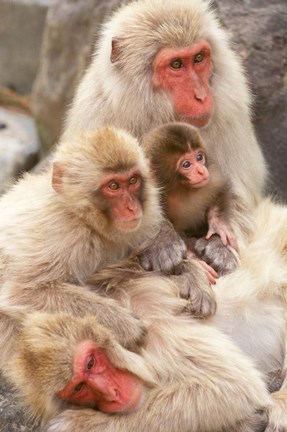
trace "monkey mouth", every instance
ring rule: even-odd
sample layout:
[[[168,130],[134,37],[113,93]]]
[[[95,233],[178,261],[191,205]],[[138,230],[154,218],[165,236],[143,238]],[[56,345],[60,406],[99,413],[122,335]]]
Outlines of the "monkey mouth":
[[[123,231],[132,231],[138,229],[141,222],[141,217],[138,218],[128,219],[117,220],[117,228]]]
[[[192,125],[193,126],[200,128],[206,126],[209,122],[211,117],[211,113],[207,113],[197,117],[193,116],[187,116],[183,118],[183,122],[184,121]]]
[[[206,178],[196,183],[193,183],[192,186],[194,188],[200,188],[204,186],[208,183],[209,179],[210,178]]]
[[[114,413],[121,412],[130,413],[135,411],[143,405],[146,399],[146,391],[142,385],[139,383],[134,386],[133,391],[129,399],[123,402],[123,401],[106,402],[102,404],[99,404],[97,408],[101,411],[107,413]]]

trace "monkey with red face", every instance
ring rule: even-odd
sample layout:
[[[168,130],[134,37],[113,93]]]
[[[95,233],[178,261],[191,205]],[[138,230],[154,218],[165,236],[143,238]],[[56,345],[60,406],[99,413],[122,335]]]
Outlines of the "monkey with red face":
[[[142,150],[135,139],[124,131],[105,127],[92,132],[80,133],[67,142],[61,142],[57,149],[52,167],[39,175],[27,174],[0,199],[0,296],[6,298],[9,304],[21,305],[29,310],[66,311],[79,315],[89,312],[96,315],[99,322],[114,330],[123,345],[135,350],[143,341],[145,334],[145,327],[139,320],[111,300],[96,296],[83,286],[87,277],[104,266],[143,248],[143,255],[148,261],[153,260],[149,245],[161,230],[161,225],[168,229],[162,217],[157,190],[150,177],[149,169]],[[3,318],[0,323],[1,329],[0,341],[2,352],[0,364],[5,364],[13,338],[13,322]],[[176,248],[179,261],[185,249],[172,238],[166,238],[171,247]],[[156,262],[163,262],[163,267],[167,265],[165,256],[156,255]],[[163,246],[166,255],[170,252],[166,242]]]
[[[5,375],[11,380],[21,397],[22,403],[31,415],[39,417],[44,423],[52,416],[66,408],[68,404],[93,408],[108,413],[132,412],[143,404],[148,388],[155,385],[157,381],[144,359],[138,354],[124,349],[118,342],[113,333],[100,324],[95,316],[88,314],[83,317],[77,317],[64,313],[56,313],[50,314],[42,312],[26,313],[7,304],[3,311],[3,315],[15,320],[15,327],[18,331],[14,335],[14,348],[10,354],[10,360],[13,364],[6,364],[4,368]]]
[[[223,244],[237,249],[237,243],[231,227],[230,208],[233,197],[228,184],[220,170],[206,152],[205,145],[197,129],[185,123],[179,123],[175,122],[164,125],[154,129],[143,138],[143,147],[149,158],[151,167],[161,191],[161,198],[165,212],[177,231],[187,235],[184,239],[191,248],[197,238],[203,235],[208,239],[215,234],[219,236]],[[235,268],[237,262],[235,254],[233,262],[230,258],[225,269],[230,271]],[[214,282],[215,273],[210,266],[206,266],[210,281]],[[215,266],[215,270],[221,270]]]
[[[103,124],[110,124],[124,128],[140,139],[152,129],[168,122],[181,121],[199,127],[208,153],[225,177],[234,198],[230,204],[230,216],[234,233],[238,241],[245,241],[252,227],[252,212],[263,192],[266,174],[265,163],[251,123],[251,99],[245,76],[238,58],[231,50],[226,32],[221,27],[207,1],[202,0],[135,0],[119,8],[104,26],[92,61],[77,91],[66,121],[64,136],[68,138],[80,129],[88,130]],[[234,254],[225,247],[216,235],[208,239],[199,239],[195,246],[202,258],[224,271],[234,260]],[[97,70],[103,71],[100,77]]]

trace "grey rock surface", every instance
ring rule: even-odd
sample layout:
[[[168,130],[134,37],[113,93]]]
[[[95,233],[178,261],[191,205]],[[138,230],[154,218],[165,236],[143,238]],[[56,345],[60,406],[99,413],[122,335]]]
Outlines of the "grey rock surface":
[[[53,4],[48,13],[43,42],[39,72],[33,88],[32,99],[32,109],[38,124],[39,131],[43,146],[47,149],[53,145],[60,134],[65,110],[73,96],[76,85],[90,60],[99,27],[105,16],[117,5],[122,2],[118,0],[88,0],[84,2],[80,0],[54,0]]]
[[[270,169],[269,191],[285,202],[287,202],[287,0],[216,0],[218,11],[224,25],[231,31],[235,47],[244,61],[254,97],[254,122],[258,138],[261,144]]]
[[[0,193],[2,193],[9,185],[21,172],[26,171],[33,167],[39,158],[40,144],[34,120],[30,117],[26,115],[9,111],[3,108],[0,108]]]
[[[0,374],[0,432],[40,432],[40,430],[37,426],[33,421],[27,421],[24,410],[19,409],[19,405],[11,389]]]
[[[38,67],[41,44],[47,10],[52,0],[0,0],[0,86],[10,87],[21,93],[29,93],[36,75]]]

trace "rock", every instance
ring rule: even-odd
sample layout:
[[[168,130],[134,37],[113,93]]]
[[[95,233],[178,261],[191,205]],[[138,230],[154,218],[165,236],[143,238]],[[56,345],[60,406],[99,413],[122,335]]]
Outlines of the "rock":
[[[54,0],[53,4],[48,13],[42,48],[40,67],[32,92],[32,110],[37,121],[40,136],[45,150],[55,143],[61,130],[65,110],[73,96],[76,85],[90,60],[99,27],[105,15],[111,11],[115,5],[119,4],[120,0],[88,0],[84,2],[80,0]]]
[[[39,158],[40,146],[35,124],[33,119],[26,115],[9,111],[0,107],[0,192],[1,194],[17,176],[22,172],[30,169],[37,163]]]
[[[238,2],[238,0],[217,0],[216,4],[223,23],[232,33],[234,45],[244,60],[253,93],[255,97],[254,110],[254,122],[258,138],[262,147],[270,169],[270,180],[268,190],[287,203],[287,29],[287,0],[245,0]]]
[[[23,94],[30,92],[37,72],[41,45],[47,9],[52,0],[0,0],[0,7],[0,86],[12,88]]]
[[[3,377],[0,374],[0,432],[40,432],[40,429],[38,429],[37,424],[33,423],[33,421],[27,422],[24,411],[19,408],[19,402],[15,397],[12,390],[7,384]]]

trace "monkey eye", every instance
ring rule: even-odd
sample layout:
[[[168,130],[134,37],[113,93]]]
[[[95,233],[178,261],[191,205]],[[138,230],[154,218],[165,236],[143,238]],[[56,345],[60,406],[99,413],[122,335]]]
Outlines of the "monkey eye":
[[[183,160],[182,167],[186,169],[187,169],[191,166],[191,162],[189,160],[185,160],[184,162]]]
[[[194,58],[194,60],[193,58],[194,63],[198,63],[202,62],[204,58],[204,54],[203,52],[199,52]]]
[[[77,384],[74,388],[74,392],[78,392],[82,389],[85,384],[85,382],[81,382]]]
[[[87,367],[88,371],[91,370],[95,363],[95,359],[93,358],[91,358],[87,364]]]
[[[132,185],[136,184],[138,180],[136,176],[134,176],[129,179],[129,184]]]
[[[173,69],[179,69],[183,67],[183,64],[181,60],[179,59],[175,59],[177,60],[172,61],[170,65]]]
[[[119,189],[119,187],[120,187],[118,182],[114,181],[113,181],[109,183],[108,188],[114,191],[115,190]]]
[[[205,157],[204,159],[204,154],[203,153],[199,153],[196,155],[196,159],[199,163],[200,162],[204,161]]]

